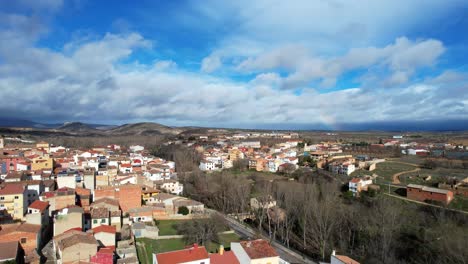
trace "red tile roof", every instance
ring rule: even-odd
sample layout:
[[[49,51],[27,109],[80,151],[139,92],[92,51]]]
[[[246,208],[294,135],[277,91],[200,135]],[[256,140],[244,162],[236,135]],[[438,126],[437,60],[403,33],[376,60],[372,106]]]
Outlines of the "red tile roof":
[[[343,263],[346,264],[360,264],[360,263],[352,259],[347,256],[341,255],[335,255],[335,257]]]
[[[232,251],[225,251],[222,255],[218,253],[214,254],[210,254],[210,263],[213,264],[240,264],[240,262]]]
[[[265,240],[261,239],[256,239],[258,240],[246,241],[241,241],[240,243],[243,248],[246,252],[250,259],[256,259],[273,257],[277,257],[278,255],[277,253],[269,243]]]
[[[209,258],[208,253],[204,246],[200,246],[194,245],[193,247],[186,249],[169,252],[157,254],[156,256],[158,264],[174,264],[194,261],[203,260]]]
[[[6,186],[2,189],[0,189],[0,195],[5,195],[22,194],[24,191],[24,186],[21,184],[7,184],[9,185],[4,185]]]
[[[31,205],[30,204],[28,208],[36,209],[40,211],[41,212],[43,212],[49,205],[49,203],[48,202],[44,202],[39,200],[34,201]]]
[[[112,233],[115,234],[116,232],[116,227],[114,226],[105,225],[101,225],[101,226],[96,227],[92,229],[94,233],[104,232],[108,233]]]
[[[360,179],[358,178],[354,178],[350,181],[353,183],[359,183],[360,181]]]

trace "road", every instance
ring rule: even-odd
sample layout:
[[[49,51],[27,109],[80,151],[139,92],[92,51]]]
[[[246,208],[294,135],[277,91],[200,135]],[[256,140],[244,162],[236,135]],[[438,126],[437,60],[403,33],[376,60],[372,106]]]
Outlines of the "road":
[[[257,231],[249,227],[243,225],[233,218],[213,210],[209,210],[216,213],[222,216],[226,221],[230,228],[243,237],[247,237],[252,238],[259,237],[268,241],[269,241],[269,237],[264,234],[261,234]],[[290,263],[305,263],[315,264],[317,263],[306,257],[302,256],[302,254],[295,251],[287,248],[281,244],[275,241],[273,241],[271,245],[273,246],[281,258],[286,261]]]

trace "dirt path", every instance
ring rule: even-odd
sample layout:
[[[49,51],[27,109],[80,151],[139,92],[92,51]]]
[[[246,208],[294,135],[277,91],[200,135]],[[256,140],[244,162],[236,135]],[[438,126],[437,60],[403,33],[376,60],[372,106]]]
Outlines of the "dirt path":
[[[420,171],[420,168],[415,168],[415,169],[407,171],[400,172],[393,175],[392,178],[392,183],[395,184],[400,184],[401,182],[399,177],[404,174],[409,173],[417,172]]]

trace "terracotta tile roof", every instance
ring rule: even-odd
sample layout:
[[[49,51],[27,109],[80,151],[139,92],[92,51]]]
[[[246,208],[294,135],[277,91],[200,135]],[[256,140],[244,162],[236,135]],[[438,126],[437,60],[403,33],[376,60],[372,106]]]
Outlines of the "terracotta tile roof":
[[[218,253],[209,255],[211,264],[240,264],[240,262],[232,251],[225,251],[222,255]]]
[[[193,247],[186,249],[157,254],[156,256],[158,264],[174,264],[188,262],[203,260],[209,258],[208,254],[204,246],[200,246],[194,245]]]
[[[32,203],[32,204],[27,207],[29,208],[36,209],[40,211],[41,212],[43,212],[49,205],[49,203],[48,202],[44,202],[39,200],[37,200]]]
[[[96,245],[97,248],[98,244],[96,240],[92,235],[79,231],[71,230],[71,231],[64,233],[61,234],[54,237],[54,241],[57,245],[62,251],[67,248],[74,245],[82,243],[87,244],[92,244]]]
[[[5,195],[22,194],[24,191],[24,186],[21,184],[6,184],[4,188],[0,189],[0,195]]]
[[[107,208],[101,207],[103,208],[93,208],[91,211],[91,218],[108,218],[109,216],[109,210]]]
[[[256,239],[258,240],[246,241],[241,241],[240,243],[242,247],[246,252],[248,256],[252,259],[256,259],[272,257],[277,257],[278,255],[277,253],[269,243],[265,240],[261,239]]]
[[[40,231],[41,227],[40,225],[36,225],[27,223],[16,223],[14,224],[10,224],[2,225],[1,228],[0,232],[0,236],[14,232],[20,232],[33,233],[37,233]]]
[[[354,178],[349,182],[355,183],[359,183],[360,181],[360,179],[358,178]]]
[[[341,255],[335,255],[334,257],[336,258],[344,264],[360,264],[360,263],[352,259],[347,256]]]
[[[18,251],[18,245],[19,247],[18,241],[13,241],[9,242],[0,242],[0,261],[2,261],[12,259],[16,259]]]
[[[97,205],[101,203],[103,203],[119,207],[119,203],[118,200],[106,197],[105,197],[98,199],[93,202],[92,205],[93,206]]]
[[[96,227],[92,229],[94,233],[98,233],[102,232],[115,234],[116,232],[116,227],[114,226],[105,225],[101,225],[101,226]]]

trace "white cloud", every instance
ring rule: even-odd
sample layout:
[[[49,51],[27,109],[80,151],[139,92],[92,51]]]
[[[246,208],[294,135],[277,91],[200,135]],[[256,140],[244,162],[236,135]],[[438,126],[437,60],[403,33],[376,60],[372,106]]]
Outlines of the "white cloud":
[[[202,60],[201,71],[203,72],[210,73],[218,69],[222,64],[221,60],[219,56],[215,54],[211,54],[210,56],[206,57]]]

